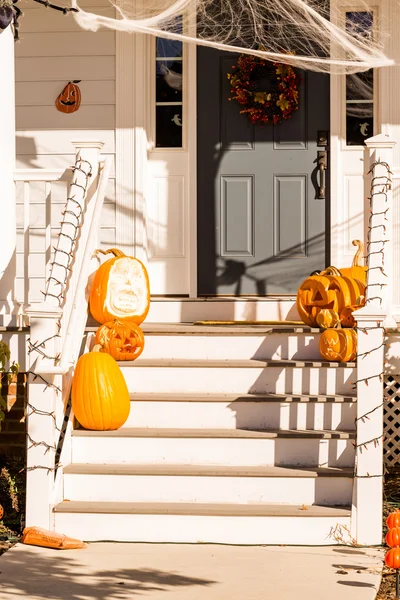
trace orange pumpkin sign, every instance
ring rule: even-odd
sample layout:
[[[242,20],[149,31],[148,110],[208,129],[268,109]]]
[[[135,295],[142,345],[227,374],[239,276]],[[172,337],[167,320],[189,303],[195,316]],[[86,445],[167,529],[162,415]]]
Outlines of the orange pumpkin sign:
[[[76,84],[80,83],[80,80],[75,80],[68,83],[64,88],[57,98],[55,104],[58,111],[65,113],[71,113],[75,112],[79,109],[81,102],[81,92],[79,86]]]
[[[400,548],[391,548],[393,549],[389,550],[385,557],[385,562],[388,567],[394,569],[399,569],[400,567]]]
[[[387,518],[386,522],[388,529],[390,529],[400,527],[400,511],[398,510],[389,514]]]
[[[386,535],[386,544],[391,548],[400,547],[400,529],[399,527],[390,528]]]

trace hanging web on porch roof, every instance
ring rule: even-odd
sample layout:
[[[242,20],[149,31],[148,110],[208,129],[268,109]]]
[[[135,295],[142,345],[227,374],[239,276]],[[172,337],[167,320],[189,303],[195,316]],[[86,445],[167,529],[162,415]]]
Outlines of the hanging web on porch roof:
[[[79,0],[72,0],[73,5],[80,10],[73,16],[84,29],[93,30],[103,27],[121,31],[145,33],[161,37],[199,44],[223,50],[253,54],[271,61],[283,62],[302,68],[320,72],[353,73],[393,64],[382,50],[382,32],[371,26],[373,14],[368,0],[357,2],[357,12],[347,13],[343,10],[329,8],[330,0],[108,0],[115,8],[115,18],[84,11],[79,6]]]

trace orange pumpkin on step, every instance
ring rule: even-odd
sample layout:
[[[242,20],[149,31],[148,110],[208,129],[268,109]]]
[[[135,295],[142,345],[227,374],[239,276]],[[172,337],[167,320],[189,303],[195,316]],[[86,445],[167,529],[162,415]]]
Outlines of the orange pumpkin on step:
[[[64,88],[57,98],[55,104],[58,111],[65,113],[72,113],[78,110],[80,106],[81,102],[81,92],[79,86],[76,84],[80,83],[80,80],[75,80],[69,82]]]
[[[110,354],[115,360],[128,361],[133,361],[141,354],[144,348],[144,335],[141,329],[133,322],[126,321],[122,322],[116,319],[112,322],[105,323],[97,330],[94,342],[96,346],[100,345],[100,351]]]
[[[114,430],[118,429],[127,421],[130,410],[130,397],[124,377],[117,363],[109,354],[97,351],[92,351],[81,356],[77,362],[73,379],[71,395],[72,399],[72,407],[75,417],[84,428],[97,431]]]
[[[361,281],[365,286],[366,282],[366,278],[368,267],[361,264],[362,263],[364,247],[363,243],[359,240],[353,240],[352,242],[353,246],[357,246],[358,248],[353,260],[351,268],[341,268],[340,270],[343,276],[352,277]]]
[[[339,315],[346,306],[355,305],[359,297],[365,294],[365,285],[356,279],[349,277],[344,277],[339,270],[334,267],[330,267],[323,271],[319,274],[308,277],[301,285],[298,291],[296,304],[299,315],[303,322],[312,327],[318,327],[317,316],[322,310],[327,309],[335,312]]]
[[[150,288],[147,270],[141,261],[133,257],[129,257],[119,250],[114,248],[106,251],[98,250],[97,252],[104,254],[112,253],[114,257],[104,262],[99,268],[95,274],[90,292],[89,303],[90,311],[94,319],[102,324],[118,319],[121,322],[128,321],[140,325],[146,317],[150,307]]]
[[[349,362],[354,361],[357,355],[357,334],[355,330],[351,329],[326,329],[321,336],[319,348],[322,357],[326,360],[336,362]]]

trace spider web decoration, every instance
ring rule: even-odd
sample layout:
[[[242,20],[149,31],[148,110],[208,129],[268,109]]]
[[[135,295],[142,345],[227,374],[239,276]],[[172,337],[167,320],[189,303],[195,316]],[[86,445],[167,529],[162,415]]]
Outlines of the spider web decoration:
[[[82,28],[94,31],[102,27],[123,31],[150,34],[160,37],[194,43],[223,50],[252,54],[271,61],[280,62],[315,71],[342,73],[355,73],[373,68],[392,65],[393,61],[384,54],[382,47],[385,25],[381,19],[380,26],[382,32],[366,33],[364,25],[365,15],[372,14],[372,0],[360,0],[352,22],[344,24],[345,17],[343,13],[333,12],[329,0],[125,0],[108,0],[116,9],[116,18],[99,15],[80,9],[79,0],[72,0],[72,7],[80,10],[73,15]]]

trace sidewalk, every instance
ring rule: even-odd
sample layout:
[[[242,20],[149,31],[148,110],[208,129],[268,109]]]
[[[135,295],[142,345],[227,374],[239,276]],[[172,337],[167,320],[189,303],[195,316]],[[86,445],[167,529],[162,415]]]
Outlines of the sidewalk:
[[[13,600],[24,597],[33,600],[51,599],[58,600],[215,600],[291,600],[297,599],[318,600],[373,600],[380,586],[380,569],[384,552],[377,549],[342,547],[256,547],[196,545],[96,543],[83,550],[59,551],[26,546],[19,544],[0,557],[0,600]]]

